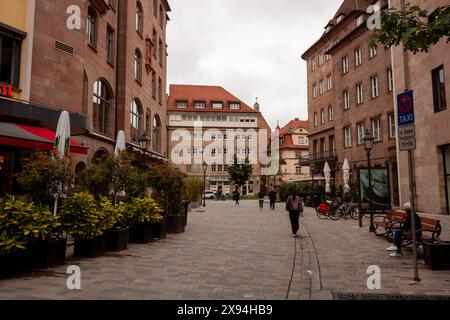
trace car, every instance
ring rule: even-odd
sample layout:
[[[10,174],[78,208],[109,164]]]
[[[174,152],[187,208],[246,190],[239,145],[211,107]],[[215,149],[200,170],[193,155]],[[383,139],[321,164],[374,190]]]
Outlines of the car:
[[[215,191],[207,190],[206,192],[205,190],[204,199],[208,199],[213,200],[215,199],[215,193],[216,193]]]

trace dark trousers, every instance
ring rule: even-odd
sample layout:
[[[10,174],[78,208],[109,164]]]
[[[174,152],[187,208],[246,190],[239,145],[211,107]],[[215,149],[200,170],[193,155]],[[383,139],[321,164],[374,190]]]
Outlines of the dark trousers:
[[[292,234],[297,234],[298,230],[299,232],[300,226],[299,221],[300,215],[299,211],[290,211],[289,214],[290,219],[292,228]]]
[[[260,209],[263,209],[264,207],[264,200],[259,199],[261,200],[259,200],[259,205]]]
[[[276,200],[272,199],[270,201],[270,208],[271,210],[275,210],[275,208]]]

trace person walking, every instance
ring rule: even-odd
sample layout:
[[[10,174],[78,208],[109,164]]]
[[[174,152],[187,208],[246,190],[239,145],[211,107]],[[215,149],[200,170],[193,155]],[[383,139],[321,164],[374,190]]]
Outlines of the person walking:
[[[270,205],[270,209],[271,211],[275,211],[275,206],[277,197],[277,193],[276,189],[272,187],[272,188],[269,194]]]
[[[286,209],[289,213],[289,215],[291,223],[292,231],[292,236],[295,238],[299,237],[298,236],[298,232],[300,228],[299,217],[300,219],[300,214],[303,213],[304,208],[303,201],[303,200],[295,191],[291,193],[291,194],[287,200],[286,205]]]
[[[235,206],[240,206],[240,196],[241,196],[239,191],[237,187],[233,193],[233,199],[235,202]]]
[[[260,211],[264,209],[264,203],[266,194],[262,190],[258,193],[259,205]]]

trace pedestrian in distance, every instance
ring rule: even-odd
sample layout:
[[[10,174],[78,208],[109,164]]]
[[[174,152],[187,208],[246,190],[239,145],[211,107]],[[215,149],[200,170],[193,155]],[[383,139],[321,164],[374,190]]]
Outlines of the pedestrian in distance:
[[[270,209],[271,211],[275,211],[275,208],[277,196],[277,192],[275,188],[273,186],[269,194],[270,205]]]
[[[235,206],[240,206],[240,196],[241,196],[239,191],[237,187],[234,192],[233,190],[233,199],[235,202]]]
[[[406,212],[406,216],[403,225],[399,228],[394,231],[393,239],[394,245],[386,249],[386,251],[395,251],[389,256],[394,257],[403,257],[402,250],[402,239],[404,234],[408,232],[411,233],[412,225],[412,218],[411,220],[412,214],[411,205],[410,203],[406,203],[403,208]],[[415,223],[416,231],[417,241],[420,241],[422,234],[422,225],[420,215],[414,214]]]
[[[258,193],[259,205],[260,211],[264,209],[264,203],[266,194],[262,190]]]
[[[300,226],[299,219],[304,210],[304,206],[302,197],[296,192],[294,190],[288,198],[286,204],[286,209],[289,213],[290,220],[291,222],[292,232],[292,236],[297,239]]]

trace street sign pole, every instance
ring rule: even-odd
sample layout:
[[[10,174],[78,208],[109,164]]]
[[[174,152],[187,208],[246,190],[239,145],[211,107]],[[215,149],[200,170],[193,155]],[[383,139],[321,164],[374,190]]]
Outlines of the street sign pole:
[[[416,222],[415,217],[416,213],[415,196],[415,181],[413,171],[413,161],[412,150],[408,150],[408,164],[410,188],[411,217],[412,223],[411,221],[412,233],[413,248],[414,270],[414,281],[421,281],[419,277],[418,265],[417,246]]]

